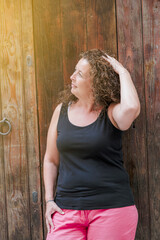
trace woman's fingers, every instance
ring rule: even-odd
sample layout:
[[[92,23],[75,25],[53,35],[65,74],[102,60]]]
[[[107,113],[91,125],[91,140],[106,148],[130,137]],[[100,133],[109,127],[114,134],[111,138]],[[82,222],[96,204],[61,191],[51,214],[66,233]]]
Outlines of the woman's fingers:
[[[111,61],[116,60],[116,59],[106,54],[105,55],[107,56],[102,56],[104,59],[110,62]]]
[[[106,60],[108,61],[109,60],[108,56],[103,56],[105,55],[101,56]]]
[[[109,58],[110,56],[105,53],[105,56],[103,57]]]
[[[111,64],[115,71],[116,66],[115,65],[120,62],[115,61],[117,60],[107,55],[106,57],[104,56],[102,56],[107,62]]]
[[[48,234],[51,230],[52,225],[50,224],[49,219],[46,218],[46,222]],[[52,224],[53,224],[53,223],[52,222]],[[54,229],[54,226],[53,227]]]
[[[55,228],[54,227],[51,216],[53,216],[51,214],[47,213],[46,216],[46,222],[48,233],[49,233],[51,228]]]
[[[52,229],[53,228],[54,228],[53,222],[51,216],[50,214],[47,219],[48,221],[49,226],[50,224],[49,229],[50,231],[50,225]]]
[[[54,201],[50,202],[48,204],[48,211],[46,211],[52,213],[56,211],[60,213],[60,214],[64,214],[63,210],[60,208],[58,206]]]
[[[112,57],[108,55],[107,56],[107,57],[102,56],[104,59],[110,63],[116,73],[120,74],[122,72],[126,72],[127,71],[120,62],[113,57]]]
[[[60,214],[64,214],[63,210],[57,206],[56,209],[56,211],[60,213]]]
[[[107,55],[106,56],[102,56],[105,60],[111,64],[112,64],[113,60],[113,58]]]
[[[46,223],[48,232],[50,232],[51,229],[54,229],[54,223],[53,225],[52,215],[56,212],[61,213],[59,214],[64,214],[63,210],[60,208],[59,208],[57,204],[53,201],[54,202],[50,202],[47,204],[46,215]]]
[[[47,219],[46,218],[46,223],[48,234],[50,231],[50,227]]]

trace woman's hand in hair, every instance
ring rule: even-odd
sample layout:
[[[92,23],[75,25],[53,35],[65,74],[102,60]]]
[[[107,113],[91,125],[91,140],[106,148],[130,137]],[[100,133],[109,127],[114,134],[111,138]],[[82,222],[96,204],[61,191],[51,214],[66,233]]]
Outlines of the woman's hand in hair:
[[[101,56],[107,61],[108,61],[113,68],[116,73],[120,75],[121,74],[128,73],[128,70],[125,68],[124,67],[122,64],[113,57],[110,56],[106,54],[106,58],[105,56]]]

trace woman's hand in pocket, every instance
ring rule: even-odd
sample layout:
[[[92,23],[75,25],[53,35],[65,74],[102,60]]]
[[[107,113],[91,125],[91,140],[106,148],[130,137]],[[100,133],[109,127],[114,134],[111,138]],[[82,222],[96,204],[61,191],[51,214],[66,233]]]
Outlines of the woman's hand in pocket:
[[[48,201],[46,204],[46,211],[45,215],[46,219],[46,223],[48,232],[49,233],[52,227],[54,230],[54,226],[52,220],[52,216],[55,212],[59,212],[60,214],[64,214],[64,213],[61,208],[59,208],[57,204],[53,201]]]

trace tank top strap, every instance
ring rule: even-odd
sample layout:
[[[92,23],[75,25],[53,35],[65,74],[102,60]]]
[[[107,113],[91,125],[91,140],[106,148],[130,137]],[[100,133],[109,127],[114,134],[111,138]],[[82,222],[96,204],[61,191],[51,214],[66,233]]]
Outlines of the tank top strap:
[[[57,125],[57,130],[58,130],[65,124],[67,115],[67,105],[63,103],[62,104],[60,111],[59,117]]]

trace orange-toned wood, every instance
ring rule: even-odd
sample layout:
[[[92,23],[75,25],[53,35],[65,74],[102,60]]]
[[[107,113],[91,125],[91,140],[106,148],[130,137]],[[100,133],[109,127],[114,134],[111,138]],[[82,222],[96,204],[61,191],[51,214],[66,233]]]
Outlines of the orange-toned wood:
[[[110,0],[106,1],[100,0],[101,1],[96,1],[88,0],[90,1],[86,1],[86,16],[87,44],[87,49],[98,48],[106,50],[107,50],[111,53],[116,55],[117,53],[116,29],[116,24],[115,5],[115,1]]]
[[[0,214],[0,238],[1,240],[8,239],[8,234],[7,217],[7,209],[6,200],[5,183],[5,177],[4,170],[5,172],[4,165],[4,156],[3,141],[3,137],[4,136],[0,135]],[[1,83],[2,79],[0,74],[0,120],[2,120],[2,115],[1,98]],[[5,124],[1,123],[0,124],[0,132],[5,132]],[[2,49],[1,46],[1,41],[0,44],[0,49]],[[0,23],[1,21],[1,14],[0,16]],[[1,71],[1,67],[0,68],[0,73]],[[8,129],[7,127],[7,129],[6,132]],[[0,65],[1,66],[1,63]]]
[[[144,59],[145,81],[145,95],[146,113],[146,117],[145,117],[147,125],[146,127],[147,133],[147,139],[146,144],[148,156],[149,187],[149,191],[148,193],[150,197],[150,206],[148,206],[148,210],[150,210],[151,230],[151,234],[150,239],[160,239],[160,232],[159,228],[160,218],[160,190],[159,186],[160,180],[160,1],[156,0],[152,1],[148,0],[143,0],[143,32],[144,54]]]
[[[28,193],[30,213],[30,220],[31,236],[27,239],[42,240],[43,238],[42,216],[41,201],[42,201],[41,196],[41,186],[40,165],[39,142],[37,111],[37,103],[35,75],[34,43],[33,34],[33,27],[32,4],[32,0],[26,1],[21,1],[21,9],[22,39],[23,57],[22,55],[23,76],[24,96],[25,100],[24,104],[25,114],[25,121],[26,141],[27,139],[26,146],[28,162],[28,176],[29,186]]]
[[[149,210],[148,185],[148,175],[147,154],[147,150],[146,139],[147,135],[146,130],[146,109],[144,94],[145,90],[144,86],[143,63],[142,26],[141,6],[141,2],[139,1],[135,3],[133,0],[129,2],[127,1],[118,0],[116,5],[117,13],[117,26],[118,48],[118,52],[119,60],[129,71],[136,88],[137,89],[141,104],[141,112],[128,131],[124,135],[123,140],[124,152],[124,162],[127,169],[130,177],[130,181],[139,214],[139,220],[137,232],[136,239],[143,239],[150,240],[150,224],[149,220],[150,216]]]
[[[22,26],[21,21],[21,14],[20,1],[17,0],[13,1],[4,1],[0,0],[0,5],[2,10],[1,15],[1,48],[2,46],[1,53],[2,60],[1,71],[1,89],[2,111],[2,118],[5,117],[10,120],[12,127],[12,131],[8,136],[3,137],[4,149],[5,177],[7,207],[8,235],[9,239],[26,239],[30,234],[30,214],[28,194],[29,187],[28,182],[28,163],[26,147],[25,113],[24,103],[23,84],[22,41],[22,35],[21,30]]]
[[[0,137],[1,142],[3,137],[3,144],[0,148],[0,158],[1,156],[0,166],[2,170],[0,186],[4,186],[0,190],[3,195],[3,199],[0,199],[3,209],[0,217],[2,230],[0,232],[0,240],[15,239],[43,239],[41,203],[41,189],[40,176],[39,153],[38,135],[37,112],[36,97],[35,74],[33,39],[32,10],[32,4],[31,0],[26,2],[16,1],[7,2],[0,0],[1,17],[1,36],[0,49],[1,61],[0,68],[1,90],[1,109],[2,113],[1,120],[4,116],[11,122],[12,130],[10,134],[6,136]],[[37,199],[32,197],[32,193],[37,193]],[[27,56],[31,56],[31,65],[27,57]]]
[[[65,83],[70,83],[70,77],[73,72],[78,61],[80,52],[85,50],[87,49],[86,40],[87,37],[86,32],[87,25],[86,20],[86,15],[85,0],[78,0],[68,1],[64,0],[62,1],[61,2],[61,12],[62,30],[62,34],[63,56],[63,67],[64,79]]]
[[[46,148],[46,138],[53,111],[55,107],[58,92],[63,89],[63,57],[61,31],[61,20],[60,1],[58,0],[53,1],[49,0],[45,1],[41,0],[33,0],[33,14],[34,32],[35,54],[36,71],[37,93],[38,108],[39,130],[40,147],[41,157],[41,164],[43,164],[43,159]],[[46,236],[46,231],[45,216],[44,218],[44,224],[45,234]],[[45,215],[45,206],[44,195],[43,193],[44,212]],[[43,171],[42,173],[42,179],[43,177]]]

